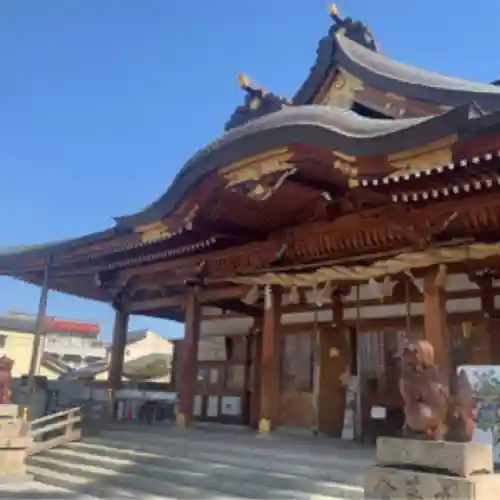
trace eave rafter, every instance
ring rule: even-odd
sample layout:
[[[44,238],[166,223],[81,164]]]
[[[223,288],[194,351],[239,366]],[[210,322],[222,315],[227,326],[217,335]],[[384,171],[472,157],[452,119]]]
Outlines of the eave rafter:
[[[259,243],[254,243],[214,253],[205,257],[207,283],[216,282],[237,274],[251,273],[256,271],[265,272],[276,268],[276,258],[281,248],[285,248],[283,252],[284,261],[292,269],[317,262],[348,257],[354,261],[380,251],[392,251],[399,252],[403,247],[415,250],[424,248],[442,240],[446,241],[455,238],[467,238],[495,227],[500,227],[500,201],[493,199],[471,200],[468,204],[447,202],[426,209],[412,210],[403,210],[399,215],[391,207],[356,216],[346,216],[332,223],[317,223],[301,228],[296,228],[282,234],[280,240],[273,239]],[[200,262],[191,256],[179,262],[169,262],[154,264],[138,270],[126,270],[122,272],[144,275],[156,275],[160,272],[173,272],[179,265],[188,270]],[[412,226],[401,224],[406,220],[416,221]],[[183,273],[178,273],[179,282]]]
[[[360,183],[362,187],[376,192],[391,191],[390,197],[393,203],[418,202],[445,199],[456,196],[466,196],[476,192],[492,190],[500,188],[500,151],[496,150],[469,158],[463,158],[457,161],[437,166],[433,166],[423,170],[400,172],[399,175],[387,176],[380,179],[362,179]]]

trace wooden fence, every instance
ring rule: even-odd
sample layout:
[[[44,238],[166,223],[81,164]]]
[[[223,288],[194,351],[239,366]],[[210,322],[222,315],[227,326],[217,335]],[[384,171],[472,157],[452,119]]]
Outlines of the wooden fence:
[[[39,418],[30,422],[30,431],[33,438],[33,444],[28,452],[30,455],[38,453],[44,450],[70,443],[81,439],[82,433],[81,427],[82,417],[81,407],[76,407],[65,410]]]
[[[87,404],[76,406],[51,414],[42,417],[29,422],[30,428],[30,432],[33,438],[33,444],[28,453],[35,454],[44,450],[67,444],[81,439],[83,432],[90,434],[96,432],[96,429],[102,429],[105,418],[106,406],[101,404]]]

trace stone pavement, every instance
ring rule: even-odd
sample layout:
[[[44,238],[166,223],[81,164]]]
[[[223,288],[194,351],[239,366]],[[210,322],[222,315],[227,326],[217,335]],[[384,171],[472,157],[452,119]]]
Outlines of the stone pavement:
[[[279,432],[269,437],[256,436],[246,429],[221,426],[205,426],[187,430],[160,425],[142,427],[130,425],[108,431],[98,437],[87,438],[68,447],[55,449],[29,458],[29,471],[39,481],[19,491],[0,489],[0,498],[46,498],[89,499],[93,498],[196,499],[250,498],[304,500],[332,500],[342,498],[363,499],[362,483],[364,470],[374,462],[374,449],[323,437],[316,437]]]

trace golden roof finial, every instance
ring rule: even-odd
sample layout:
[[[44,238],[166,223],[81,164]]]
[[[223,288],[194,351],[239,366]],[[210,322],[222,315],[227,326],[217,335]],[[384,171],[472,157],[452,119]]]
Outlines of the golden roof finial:
[[[247,76],[246,75],[242,73],[238,73],[237,75],[238,83],[240,88],[245,88],[250,86],[250,82]]]
[[[331,16],[338,16],[338,9],[336,5],[335,4],[331,4],[328,6],[328,10]]]

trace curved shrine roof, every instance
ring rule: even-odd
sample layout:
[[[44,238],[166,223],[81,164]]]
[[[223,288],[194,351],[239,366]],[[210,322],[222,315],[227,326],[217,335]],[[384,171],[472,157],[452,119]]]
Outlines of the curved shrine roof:
[[[163,196],[140,212],[115,219],[119,227],[128,228],[152,223],[174,210],[190,189],[205,175],[234,162],[269,150],[302,143],[341,151],[345,154],[362,157],[390,154],[404,149],[415,148],[456,133],[463,139],[489,127],[494,123],[500,123],[500,114],[485,115],[472,103],[433,117],[411,118],[390,120],[366,118],[354,112],[333,107],[319,105],[288,107],[249,122],[226,133],[195,154],[184,166]]]
[[[148,207],[136,213],[116,218],[116,227],[107,231],[53,244],[13,248],[0,251],[0,265],[7,268],[18,256],[39,258],[53,252],[63,252],[79,246],[111,240],[121,231],[155,223],[175,211],[188,193],[209,173],[238,161],[270,150],[297,145],[325,148],[358,157],[388,155],[403,150],[419,147],[452,135],[457,136],[459,141],[496,130],[500,124],[500,86],[476,83],[423,70],[390,59],[379,52],[377,44],[368,27],[364,23],[332,14],[334,22],[327,36],[321,39],[317,51],[317,56],[308,76],[291,101],[248,84],[241,85],[246,92],[245,103],[237,108],[226,125],[226,132],[199,151],[187,161],[165,193]],[[384,96],[391,94],[400,98],[437,105],[436,112],[419,114],[411,118],[371,118],[363,116],[351,109],[345,109],[329,104],[315,104],[325,86],[339,71],[351,75],[365,86],[372,88]]]
[[[149,224],[168,215],[195,184],[206,174],[237,161],[272,148],[284,147],[295,143],[326,147],[359,157],[393,153],[399,150],[417,147],[450,134],[458,134],[462,139],[500,122],[496,114],[482,119],[481,114],[500,110],[500,87],[490,84],[477,83],[424,70],[391,59],[381,54],[370,30],[364,23],[332,14],[334,22],[327,36],[321,39],[317,51],[317,57],[308,77],[291,101],[248,84],[241,85],[246,91],[245,104],[237,108],[226,125],[226,133],[195,154],[183,167],[163,196],[141,211],[114,219],[119,227],[127,228]],[[354,112],[327,105],[310,106],[331,74],[343,70],[382,92],[439,105],[441,115],[431,117],[384,119],[365,118]],[[260,103],[254,108],[255,98]]]
[[[372,51],[351,40],[346,36],[335,34],[335,62],[341,67],[360,79],[365,83],[384,91],[393,93],[408,98],[454,107],[473,102],[486,111],[495,111],[500,110],[500,87],[490,84],[474,82],[459,78],[446,76],[433,72],[417,68],[407,64],[393,60],[377,52]]]
[[[500,110],[500,88],[493,84],[480,83],[425,70],[392,59],[381,54],[370,30],[365,24],[348,18],[342,19],[333,15],[334,24],[326,37],[322,38],[318,46],[316,60],[310,71],[309,76],[294,96],[293,103],[297,105],[312,103],[321,86],[332,72],[344,69],[360,79],[364,83],[372,86],[383,92],[392,93],[405,97],[430,102],[441,105],[458,106],[474,101],[486,111]]]

